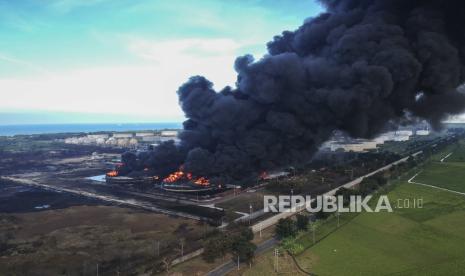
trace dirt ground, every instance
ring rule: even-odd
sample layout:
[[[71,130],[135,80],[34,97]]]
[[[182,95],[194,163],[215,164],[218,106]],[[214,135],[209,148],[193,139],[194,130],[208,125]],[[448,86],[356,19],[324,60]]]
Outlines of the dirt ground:
[[[201,239],[209,229],[206,225],[190,220],[114,206],[74,206],[69,208],[26,213],[0,213],[0,275],[96,275],[98,265],[100,275],[115,275],[119,272],[123,275],[136,275],[145,274],[150,275],[163,269],[163,261],[171,260],[180,254],[182,243],[184,252],[188,252],[197,248],[201,245]]]

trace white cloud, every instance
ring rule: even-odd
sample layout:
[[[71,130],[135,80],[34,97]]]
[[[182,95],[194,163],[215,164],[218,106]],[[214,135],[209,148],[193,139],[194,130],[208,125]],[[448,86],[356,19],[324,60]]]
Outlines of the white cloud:
[[[169,85],[169,81],[181,81],[165,74],[165,81],[158,81],[159,68],[146,66],[127,67],[104,67],[75,71],[46,77],[25,79],[6,79],[0,80],[0,87],[10,96],[4,97],[0,105],[0,109],[9,109],[13,108],[27,110],[41,110],[45,108],[50,111],[89,112],[153,115],[155,120],[159,118],[179,118],[181,114],[177,105],[177,99],[172,86]]]
[[[39,65],[26,61],[0,53],[0,61],[2,61],[10,63],[17,66],[24,67],[37,73],[50,74],[50,71]]]
[[[155,41],[140,39],[133,39],[129,42],[129,46],[130,51],[141,58],[151,62],[162,70],[161,74],[171,76],[167,79],[165,78],[159,81],[165,81],[173,78],[173,76],[182,76],[184,80],[193,75],[204,75],[215,83],[215,88],[220,89],[227,85],[233,85],[235,81],[236,75],[233,68],[234,61],[237,56],[239,50],[243,45],[230,39],[186,39]]]
[[[145,60],[142,65],[97,67],[32,77],[12,78],[4,78],[0,80],[1,93],[6,95],[0,103],[0,110],[9,110],[13,109],[61,111],[114,113],[149,116],[153,116],[153,120],[166,120],[181,119],[183,115],[178,105],[178,99],[175,92],[190,76],[198,74],[203,75],[215,83],[215,88],[220,89],[227,85],[233,85],[236,77],[233,66],[237,51],[241,46],[238,42],[226,39],[196,39],[166,40],[161,42],[133,39],[128,45],[128,49],[134,54]]]
[[[235,55],[237,51],[242,45],[231,39],[216,38],[212,39],[196,38],[171,40],[153,41],[135,38],[129,43],[129,47],[135,54],[148,59],[160,62],[165,60],[173,56],[177,56],[190,59],[193,58],[202,58],[214,56],[228,56]]]

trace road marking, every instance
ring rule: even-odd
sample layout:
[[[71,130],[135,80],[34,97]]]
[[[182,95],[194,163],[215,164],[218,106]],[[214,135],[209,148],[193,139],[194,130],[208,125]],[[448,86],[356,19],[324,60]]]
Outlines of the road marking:
[[[420,171],[407,181],[409,182],[407,183],[414,184],[429,187],[445,191],[457,194],[464,195],[465,195],[465,193],[464,192],[460,192],[444,188],[432,185],[422,183],[413,181],[413,180],[417,175],[421,173],[421,171]]]
[[[448,158],[453,152],[452,152],[448,154],[440,160],[440,162],[444,162],[444,160]]]

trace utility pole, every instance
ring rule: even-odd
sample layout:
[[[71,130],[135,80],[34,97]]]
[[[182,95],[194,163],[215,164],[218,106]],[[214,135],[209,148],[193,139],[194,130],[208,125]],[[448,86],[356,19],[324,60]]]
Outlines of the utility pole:
[[[86,275],[87,266],[86,268],[87,265],[87,263],[85,260],[83,263],[83,275]]]
[[[182,238],[180,242],[181,244],[181,257],[183,257],[184,242],[184,241]]]
[[[252,208],[252,204],[249,204],[249,227],[251,223]]]
[[[161,256],[160,255],[160,241],[157,241],[157,257]]]
[[[315,237],[316,227],[315,223],[316,222],[312,223],[312,232],[313,244],[315,244]]]
[[[237,270],[240,270],[240,263],[239,254],[237,257]]]
[[[291,189],[291,198],[290,199],[291,203],[291,210],[296,207],[294,206],[292,206],[293,202],[293,189]]]
[[[279,249],[277,248],[276,247],[274,253],[275,257],[275,261],[274,263],[275,269],[275,271],[278,272],[279,268]]]
[[[341,227],[340,226],[340,214],[337,210],[336,214],[337,218],[337,228]]]
[[[99,265],[97,262],[96,269],[96,275],[99,276]]]

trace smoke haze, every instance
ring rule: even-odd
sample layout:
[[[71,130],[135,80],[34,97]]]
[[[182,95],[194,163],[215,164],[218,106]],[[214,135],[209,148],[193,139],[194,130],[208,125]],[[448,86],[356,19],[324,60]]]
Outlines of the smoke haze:
[[[285,31],[267,44],[269,54],[257,60],[248,55],[237,58],[234,65],[238,75],[236,88],[227,87],[220,91],[213,90],[213,84],[201,75],[192,77],[178,89],[179,101],[187,119],[184,123],[184,130],[180,135],[181,142],[179,146],[169,143],[163,144],[154,150],[139,157],[137,162],[149,166],[163,176],[180,166],[196,175],[227,178],[231,180],[253,176],[263,171],[308,162],[321,144],[337,129],[353,137],[372,138],[391,125],[419,119],[428,121],[434,128],[439,128],[442,121],[450,115],[461,113],[465,107],[465,95],[456,89],[464,82],[465,46],[465,1],[348,0],[327,0],[321,2],[328,11],[308,20],[295,31]]]

